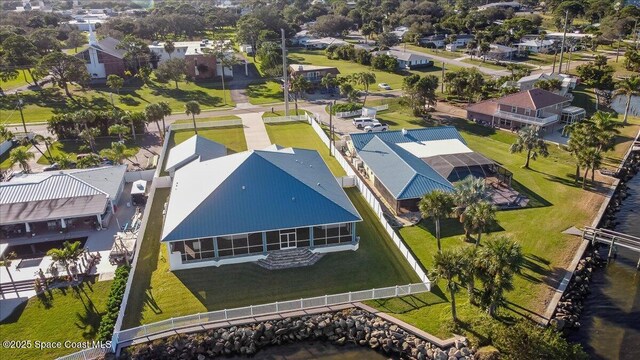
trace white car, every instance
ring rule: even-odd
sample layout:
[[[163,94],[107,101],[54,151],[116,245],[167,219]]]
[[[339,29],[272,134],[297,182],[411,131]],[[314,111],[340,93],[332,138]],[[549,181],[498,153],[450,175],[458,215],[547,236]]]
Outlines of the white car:
[[[352,121],[353,125],[358,129],[362,129],[366,127],[367,126],[372,125],[377,122],[375,119],[368,117],[357,117],[359,118],[354,118]]]
[[[379,82],[378,87],[384,90],[391,90],[391,86],[389,84],[385,83],[380,83]]]
[[[388,129],[388,125],[384,123],[375,122],[374,124],[367,126],[364,128],[365,132],[372,132],[387,131]]]

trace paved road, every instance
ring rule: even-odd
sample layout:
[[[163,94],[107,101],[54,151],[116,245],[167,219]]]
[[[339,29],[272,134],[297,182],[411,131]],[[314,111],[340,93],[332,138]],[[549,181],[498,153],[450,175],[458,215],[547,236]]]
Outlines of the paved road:
[[[406,49],[402,46],[394,46],[393,49],[398,51],[402,51],[419,55],[426,56],[433,60],[436,63],[443,63],[453,65],[460,67],[467,68],[471,68],[476,67],[481,72],[485,74],[498,77],[508,75],[511,73],[507,70],[500,70],[492,69],[476,65],[463,62],[458,59],[453,59],[430,54],[426,54],[415,50]]]

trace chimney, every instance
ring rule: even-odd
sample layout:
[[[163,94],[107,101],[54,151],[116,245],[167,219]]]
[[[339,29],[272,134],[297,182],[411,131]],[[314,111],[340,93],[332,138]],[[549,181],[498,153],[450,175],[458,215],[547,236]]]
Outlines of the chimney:
[[[303,65],[299,65],[298,67],[298,71],[303,71],[303,67],[304,69]]]

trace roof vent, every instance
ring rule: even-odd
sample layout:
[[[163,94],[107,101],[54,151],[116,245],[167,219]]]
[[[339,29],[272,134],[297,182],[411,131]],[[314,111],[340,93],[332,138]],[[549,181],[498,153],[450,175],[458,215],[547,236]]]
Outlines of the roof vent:
[[[294,201],[295,201],[295,197],[292,197],[291,200]]]
[[[406,136],[408,132],[407,131],[407,130],[403,128],[401,131],[402,131],[402,135]]]
[[[319,182],[318,181],[317,186],[320,186],[322,184]]]
[[[244,185],[241,187],[243,191],[244,189],[245,191],[246,187]]]
[[[303,65],[299,65],[298,67],[298,71],[303,71],[304,70],[304,66]]]

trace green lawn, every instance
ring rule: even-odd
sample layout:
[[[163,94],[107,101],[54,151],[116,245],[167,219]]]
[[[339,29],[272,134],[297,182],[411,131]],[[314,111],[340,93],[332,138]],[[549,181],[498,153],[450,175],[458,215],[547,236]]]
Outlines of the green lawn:
[[[174,113],[184,113],[184,103],[193,100],[198,102],[203,110],[234,106],[230,96],[230,90],[225,90],[227,104],[224,105],[220,83],[180,82],[178,90],[173,83],[151,82],[148,86],[132,82],[120,90],[120,96],[106,86],[95,86],[86,91],[74,86],[71,87],[75,100],[68,99],[61,90],[50,88],[38,92],[30,91],[24,91],[19,95],[24,102],[23,110],[26,122],[46,122],[54,113],[63,113],[84,108],[88,108],[96,110],[107,110],[112,108],[112,97],[114,106],[127,110],[142,111],[146,105],[163,101],[168,102]],[[20,121],[19,115],[15,109],[16,100],[15,95],[0,98],[0,117],[10,123],[16,123]]]
[[[446,51],[443,49],[439,49],[437,50],[419,46],[408,44],[406,44],[406,49],[421,52],[428,55],[432,55],[452,59],[456,59],[464,56],[464,53],[460,51],[450,52],[452,51]]]
[[[168,268],[165,246],[159,243],[162,218],[161,211],[170,189],[157,189],[142,244],[124,321],[124,329],[173,317],[227,308],[231,308],[287,300],[410,283],[418,280],[387,235],[371,209],[356,188],[347,189],[348,195],[365,221],[357,225],[357,234],[361,239],[359,250],[327,254],[314,266],[273,271],[268,271],[253,263],[249,263],[171,272]]]
[[[237,116],[233,115],[220,115],[222,116],[217,116],[200,118],[196,117],[196,123],[200,123],[213,121],[232,120],[237,120],[241,119]],[[191,124],[192,123],[192,119],[184,119],[180,120],[174,121],[175,124],[187,123]]]
[[[307,149],[314,149],[318,151],[331,171],[336,176],[345,176],[346,174],[335,158],[329,155],[329,150],[320,139],[310,125],[304,122],[291,122],[293,123],[273,124],[265,124],[268,133],[272,143],[287,147],[295,147]]]
[[[0,332],[3,340],[30,340],[33,344],[37,341],[45,342],[84,341],[91,340],[96,337],[101,319],[106,310],[106,304],[112,281],[104,281],[100,282],[84,282],[77,290],[70,288],[55,289],[43,295],[29,299],[26,305],[22,305],[7,319],[0,324]],[[34,348],[26,350],[22,349],[8,349],[2,345],[0,349],[0,359],[50,359],[82,350],[68,348],[39,350]]]
[[[248,85],[247,90],[247,94],[249,97],[249,103],[256,105],[283,102],[284,100],[283,90],[279,81],[271,80],[266,80],[268,81]]]
[[[500,65],[494,62],[490,61],[483,61],[476,58],[472,59],[469,58],[461,60],[462,62],[490,69],[499,70],[505,70],[507,66]]]
[[[270,111],[265,112],[262,117],[264,118],[277,117],[281,117],[285,116],[285,111],[283,110],[276,110],[272,112]],[[309,112],[307,111],[302,109],[298,109],[297,113],[294,109],[290,109],[289,114],[289,116],[302,115],[303,115]]]
[[[373,72],[376,76],[376,83],[388,83],[394,89],[401,89],[403,79],[406,75],[413,74],[421,74],[419,75],[431,74],[441,78],[442,68],[437,64],[431,67],[423,69],[418,69],[407,71],[400,73],[392,73],[374,70],[370,67],[353,62],[340,60],[331,60],[327,58],[323,51],[299,50],[293,50],[289,52],[288,58],[290,64],[309,64],[321,66],[335,66],[340,71],[341,75],[346,75],[361,72]],[[457,70],[461,68],[451,65],[446,65],[447,70]],[[372,86],[370,91],[376,91],[378,86]]]
[[[64,154],[70,154],[71,159],[76,162],[77,158],[77,155],[83,153],[87,153],[91,152],[85,142],[69,140],[62,142],[56,141],[51,145],[49,150],[53,159]],[[101,149],[111,148],[111,143],[119,140],[116,138],[98,138],[96,141],[96,151],[99,153]],[[37,161],[38,164],[46,165],[50,164],[49,160],[44,156],[40,155]],[[44,144],[39,144],[40,149],[47,155],[50,155]],[[126,144],[129,149],[133,149],[137,152],[140,148],[129,143]],[[130,159],[135,162],[135,158]]]
[[[541,66],[548,65],[552,65],[554,60],[555,55],[551,54],[549,54],[531,53],[524,61],[530,64],[535,65]],[[558,53],[557,57],[557,61],[559,61],[560,56]],[[565,61],[567,58],[565,53],[565,55]]]
[[[19,70],[17,78],[8,81],[4,81],[0,80],[0,88],[4,91],[11,90],[23,86],[33,84],[33,80],[29,73],[25,70],[26,71]],[[26,81],[25,79],[26,76]]]

